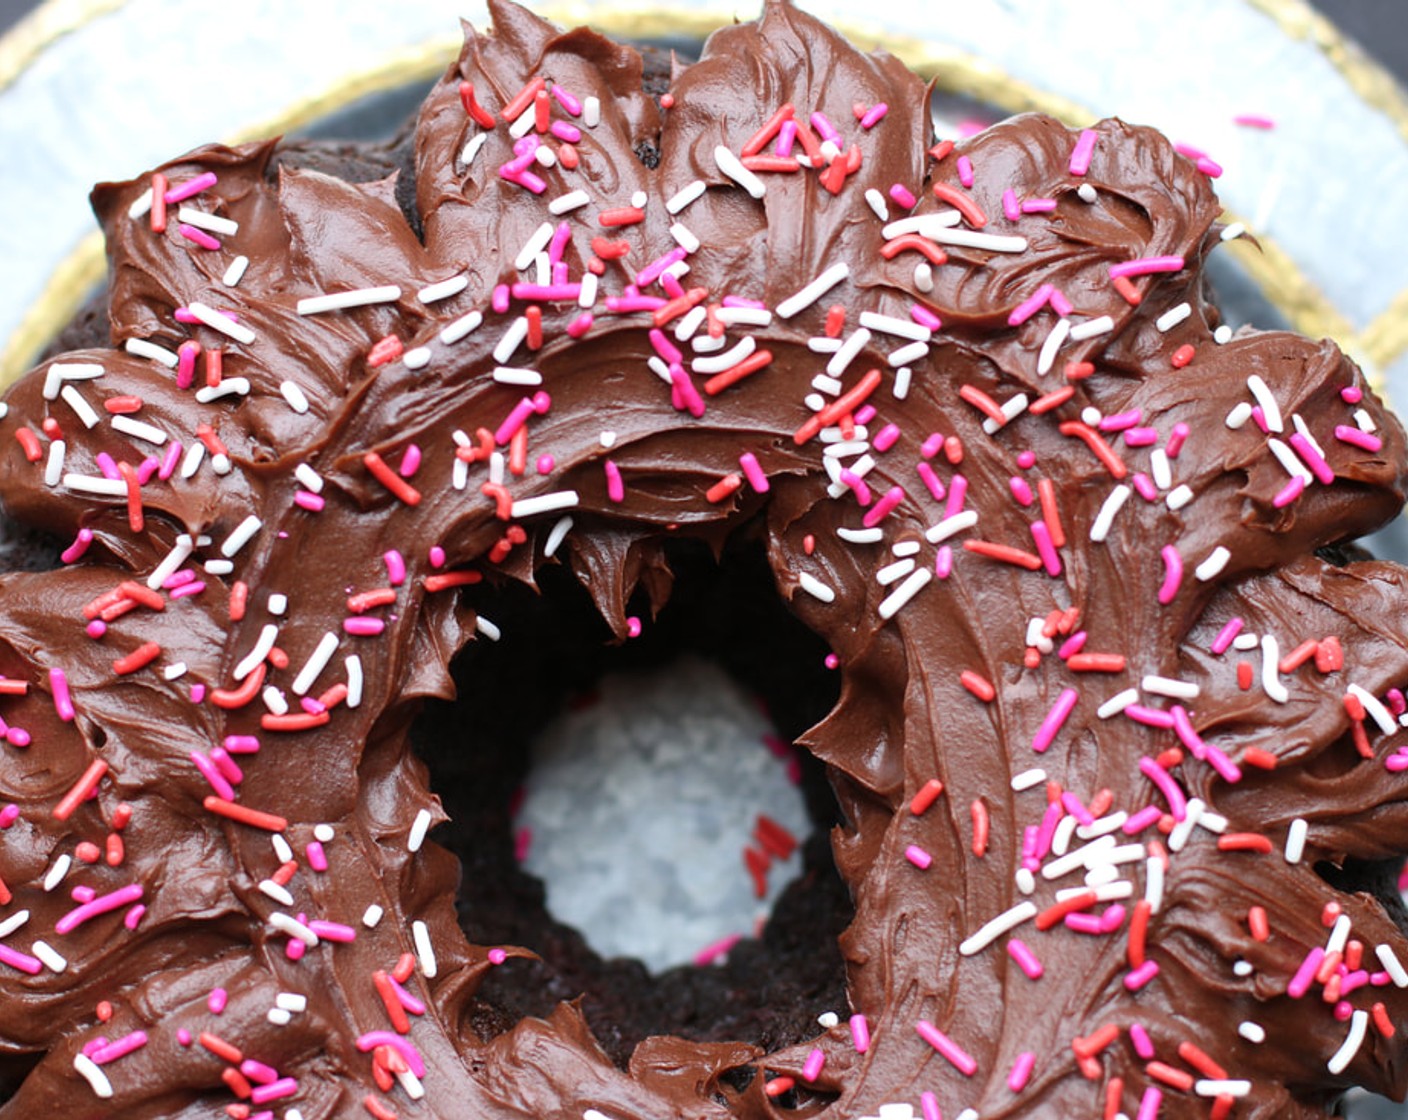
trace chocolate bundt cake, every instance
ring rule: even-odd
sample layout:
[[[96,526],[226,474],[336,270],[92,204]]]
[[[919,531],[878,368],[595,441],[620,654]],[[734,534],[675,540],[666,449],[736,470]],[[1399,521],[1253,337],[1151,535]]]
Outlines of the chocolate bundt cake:
[[[760,21],[722,29],[653,96],[637,52],[501,3],[427,99],[406,145],[346,156],[211,146],[93,196],[111,253],[107,343],[50,357],[7,392],[0,422],[0,486],[10,516],[59,542],[59,563],[0,577],[0,1040],[15,1087],[2,1116],[343,1117],[786,1118],[1320,1117],[1351,1084],[1404,1096],[1408,939],[1381,870],[1408,850],[1405,569],[1336,549],[1397,515],[1408,478],[1403,431],[1333,343],[1221,326],[1202,274],[1223,233],[1207,174],[1155,132],[1110,119],[1077,132],[1042,116],[1019,116],[956,144],[932,133],[927,86],[890,56],[863,54],[790,4],[770,0]],[[808,867],[841,874],[786,998],[757,1021],[737,1012],[764,970],[714,1002],[727,1027],[677,1016],[650,1038],[609,1019],[627,995],[575,989],[547,946],[479,939],[496,919],[455,910],[460,861],[426,833],[446,819],[409,732],[420,710],[455,691],[450,665],[504,656],[517,621],[551,634],[555,609],[583,600],[622,642],[701,578],[701,551],[746,574],[709,615],[782,602],[838,668],[839,698],[799,740],[834,792],[838,823]],[[458,673],[461,702],[511,718],[561,687],[500,691],[500,669]],[[484,745],[471,728],[452,749],[469,784]],[[555,659],[529,643],[523,673],[553,674]]]

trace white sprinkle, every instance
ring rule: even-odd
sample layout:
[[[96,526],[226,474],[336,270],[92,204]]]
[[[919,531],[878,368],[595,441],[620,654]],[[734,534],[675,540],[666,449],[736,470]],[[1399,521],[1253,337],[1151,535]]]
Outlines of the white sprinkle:
[[[1264,1027],[1252,1021],[1242,1021],[1238,1027],[1238,1033],[1241,1037],[1254,1044],[1261,1044],[1266,1038]]]
[[[178,210],[177,217],[179,221],[200,229],[225,236],[235,236],[239,230],[238,222],[191,207],[181,206]]]
[[[1014,776],[1011,780],[1011,788],[1017,792],[1022,792],[1042,784],[1046,781],[1047,775],[1043,768],[1031,768]]]
[[[840,349],[831,358],[825,368],[827,373],[834,377],[839,377],[870,341],[872,332],[861,326],[847,338]]]
[[[62,955],[44,941],[36,940],[31,947],[31,951],[34,956],[40,959],[43,964],[55,973],[61,973],[66,970],[68,962]]]
[[[490,482],[499,486],[503,483],[505,468],[505,459],[502,452],[496,451],[490,454],[489,467],[489,474]]]
[[[229,535],[219,548],[224,557],[231,558],[252,539],[262,526],[262,522],[257,516],[250,514]]]
[[[309,927],[292,916],[280,911],[272,911],[268,917],[268,924],[277,930],[303,943],[310,948],[315,947],[319,944],[319,939],[316,933]]]
[[[426,923],[420,920],[415,920],[412,924],[412,931],[416,954],[420,962],[422,971],[426,978],[433,979],[437,974],[438,969],[435,955]]]
[[[349,708],[356,708],[360,706],[363,690],[363,670],[359,655],[353,654],[345,659],[344,664],[347,674],[347,685],[348,691],[346,703]]]
[[[548,205],[549,212],[555,216],[560,216],[564,215],[589,204],[590,198],[584,190],[577,189],[553,199]]]
[[[747,335],[734,346],[725,352],[711,356],[698,357],[691,360],[691,371],[701,374],[711,374],[723,372],[742,361],[755,351],[757,344],[755,336]]]
[[[888,204],[880,191],[874,188],[868,188],[864,194],[865,200],[880,221],[889,222]]]
[[[111,1083],[101,1068],[86,1054],[79,1052],[74,1055],[73,1062],[74,1069],[85,1079],[96,1096],[101,1099],[110,1099],[114,1092]]]
[[[1233,641],[1233,648],[1239,651],[1247,651],[1257,648],[1260,644],[1260,640],[1259,636],[1253,633],[1241,633]]]
[[[423,844],[432,820],[429,810],[422,808],[418,813],[410,829],[407,841],[407,849],[412,853],[418,852]]]
[[[285,887],[270,879],[265,879],[258,884],[259,890],[279,904],[290,907],[294,905],[294,899],[292,895]]]
[[[697,252],[701,246],[700,240],[685,226],[681,223],[676,222],[670,226],[670,234],[680,247],[685,249],[687,253]]]
[[[1224,323],[1217,326],[1213,332],[1213,341],[1218,345],[1225,345],[1233,336],[1233,328],[1228,324]]]
[[[1006,253],[1021,253],[1028,249],[1028,240],[1023,237],[986,234],[966,229],[951,228],[947,229],[936,229],[924,235],[942,244]]]
[[[1225,242],[1239,238],[1245,233],[1245,225],[1241,222],[1232,222],[1223,229],[1220,234],[1220,239]]]
[[[1091,427],[1097,427],[1103,417],[1099,409],[1092,406],[1086,406],[1081,413],[1081,420]]]
[[[307,397],[299,385],[291,380],[283,380],[279,387],[280,393],[295,413],[302,415],[309,411],[310,405]]]
[[[1178,699],[1195,699],[1199,694],[1200,690],[1197,683],[1151,674],[1143,677],[1141,687],[1148,692]]]
[[[153,201],[152,189],[148,188],[140,193],[128,207],[128,216],[134,220],[142,218],[150,212]]]
[[[517,270],[522,271],[530,267],[539,253],[546,249],[554,236],[555,228],[551,222],[543,222],[524,244],[514,260],[514,266]]]
[[[862,544],[877,543],[883,539],[883,530],[878,527],[855,529],[844,527],[838,527],[837,535],[847,542],[855,544]]]
[[[175,662],[162,669],[163,680],[170,681],[178,680],[188,672],[188,667],[185,662]]]
[[[1093,867],[1100,863],[1109,862],[1107,857],[1116,847],[1115,837],[1106,835],[1101,837],[1047,863],[1042,868],[1042,877],[1048,880],[1058,879],[1080,867]],[[1133,845],[1139,849],[1138,858],[1143,858],[1143,845]],[[1072,821],[1071,832],[1073,832],[1075,817],[1069,816],[1062,819]]]
[[[1357,1008],[1352,1015],[1349,1029],[1345,1039],[1341,1046],[1327,1063],[1327,1070],[1334,1075],[1338,1075],[1344,1071],[1359,1051],[1365,1037],[1369,1016],[1369,1012]]]
[[[542,375],[539,371],[522,367],[498,366],[493,370],[492,375],[493,380],[501,384],[523,386],[536,386],[541,385],[543,380]]]
[[[1278,675],[1279,647],[1278,641],[1273,635],[1267,634],[1261,638],[1262,656],[1262,683],[1264,691],[1276,703],[1286,703],[1289,699],[1289,694],[1285,686],[1281,682]]]
[[[1253,406],[1248,402],[1243,401],[1232,408],[1225,417],[1225,426],[1232,430],[1239,430],[1251,417]]]
[[[1204,811],[1201,815],[1198,822],[1199,826],[1205,830],[1216,834],[1220,834],[1226,831],[1228,821],[1225,817],[1209,809]]]
[[[848,263],[841,262],[826,269],[818,277],[794,294],[777,305],[776,314],[783,319],[789,319],[816,302],[832,288],[850,276]]]
[[[103,376],[105,371],[101,365],[86,363],[70,363],[56,362],[51,364],[46,372],[43,393],[44,399],[52,401],[58,398],[63,382],[70,381],[91,380]]]
[[[848,438],[837,425],[822,429],[818,436],[819,441],[824,444],[829,444],[845,442]],[[853,434],[855,442],[863,442],[868,439],[868,429],[863,425],[856,425]]]
[[[1095,542],[1103,542],[1107,537],[1112,526],[1113,520],[1130,496],[1131,488],[1125,484],[1120,484],[1113,489],[1103,503],[1090,531],[1090,539]]]
[[[1245,960],[1236,960],[1233,965],[1233,971],[1234,975],[1244,978],[1252,975],[1255,971],[1255,966]]]
[[[1408,988],[1408,972],[1390,945],[1381,942],[1375,949],[1376,955],[1395,985],[1400,988]]]
[[[574,490],[565,490],[512,501],[510,514],[513,519],[520,519],[543,513],[552,512],[575,507],[579,504],[579,493]]]
[[[468,285],[468,276],[462,273],[429,285],[419,290],[416,297],[424,304],[431,304],[453,296],[464,290]]]
[[[714,150],[714,158],[719,171],[742,187],[755,199],[762,199],[766,192],[765,185],[753,172],[744,166],[738,158],[725,145],[717,145]]]
[[[194,551],[194,540],[189,534],[183,533],[178,535],[172,548],[158,564],[146,580],[147,586],[154,590],[160,589],[167,579],[174,574]]]
[[[887,364],[892,368],[897,368],[917,362],[928,356],[929,350],[928,344],[923,342],[914,342],[898,348],[887,355]]]
[[[297,314],[304,316],[369,305],[396,301],[401,295],[401,289],[393,284],[375,287],[323,294],[300,299],[296,306]],[[190,307],[194,314],[196,304]]]
[[[1270,436],[1267,441],[1267,445],[1282,467],[1290,476],[1300,478],[1307,485],[1315,481],[1314,476],[1287,444],[1280,440]]]
[[[929,567],[921,567],[907,578],[879,605],[878,612],[882,619],[889,620],[923,588],[932,580],[934,574]]]
[[[65,385],[60,392],[61,397],[72,409],[87,429],[92,430],[100,421],[100,417],[75,386],[71,385]]]
[[[671,215],[676,215],[704,194],[707,188],[705,182],[696,179],[679,190],[666,201],[665,205],[667,212]]]
[[[957,210],[947,209],[939,212],[902,218],[885,225],[882,230],[882,236],[888,241],[907,234],[914,233],[932,240],[936,231],[943,231],[959,224],[963,218]]]
[[[261,694],[262,699],[266,707],[272,714],[281,716],[287,714],[290,709],[289,703],[282,690],[272,684],[264,687]]]
[[[414,1101],[422,1099],[426,1093],[422,1083],[418,1077],[408,1069],[403,1069],[396,1074],[397,1080],[409,1098]],[[551,150],[544,147],[538,151]]]
[[[1299,413],[1293,413],[1291,418],[1297,430],[1311,445],[1315,452],[1323,458],[1325,454],[1323,448],[1311,432],[1308,426]]]
[[[545,543],[544,550],[545,556],[552,557],[561,545],[573,525],[573,517],[565,516],[555,523],[549,533]]]
[[[234,680],[239,681],[253,673],[264,660],[272,649],[278,633],[278,628],[274,623],[264,624],[259,636],[249,654],[237,664],[233,672]]]
[[[1122,826],[1128,818],[1128,813],[1122,809],[1098,819],[1089,826],[1078,826],[1076,835],[1082,839],[1094,839],[1113,832]]]
[[[1164,886],[1164,864],[1158,856],[1150,856],[1146,861],[1145,884],[1145,899],[1149,902],[1152,913],[1158,913],[1162,902]]]
[[[493,351],[494,360],[501,365],[507,364],[517,347],[526,339],[528,331],[528,321],[526,317],[518,316],[501,337]]]
[[[1070,339],[1075,342],[1084,341],[1107,333],[1114,329],[1114,322],[1111,316],[1105,315],[1072,326],[1070,330]]]
[[[892,390],[894,398],[898,400],[904,400],[907,396],[911,384],[912,372],[910,366],[903,366],[897,370]]]
[[[1070,323],[1068,319],[1062,317],[1046,336],[1038,356],[1037,369],[1038,375],[1044,375],[1049,372],[1054,365],[1058,351],[1065,342],[1070,332]]]
[[[1366,711],[1384,734],[1392,734],[1396,729],[1397,725],[1392,715],[1383,703],[1374,695],[1358,684],[1349,684],[1347,690],[1358,698]]]
[[[482,313],[476,310],[468,313],[446,326],[440,333],[439,338],[443,344],[450,345],[461,340],[481,325],[483,318]]]
[[[133,419],[129,416],[119,414],[112,417],[111,426],[116,430],[133,438],[158,446],[164,445],[167,439],[167,434],[160,429],[149,423]]]
[[[248,327],[198,301],[191,301],[188,306],[190,314],[203,324],[237,342],[247,345],[255,341],[255,333]]]
[[[476,616],[475,625],[477,631],[485,636],[486,639],[497,642],[501,637],[501,630],[497,625],[481,615]]]
[[[807,572],[798,572],[798,581],[800,588],[811,596],[824,603],[832,603],[836,597],[834,590]]]
[[[281,593],[275,593],[269,595],[267,602],[267,608],[272,615],[281,616],[285,613],[288,603],[287,596]]]
[[[1176,511],[1187,505],[1194,498],[1194,493],[1188,485],[1182,484],[1169,493],[1166,499],[1167,507],[1171,510]]]
[[[266,1013],[266,1020],[275,1026],[285,1026],[291,1021],[292,1015],[287,1011],[277,1007],[269,1009]],[[285,1120],[292,1120],[293,1113],[298,1110],[289,1110],[285,1115]]]
[[[819,1026],[824,1030],[829,1030],[839,1025],[840,1019],[837,1013],[833,1011],[826,1011],[818,1015],[816,1020]]]
[[[1244,1079],[1200,1079],[1195,1082],[1194,1089],[1196,1095],[1207,1097],[1216,1097],[1220,1096],[1239,1097],[1245,1096],[1251,1092],[1251,1081]]]
[[[26,909],[17,912],[0,921],[0,938],[7,937],[28,922],[30,915],[30,911]]]
[[[222,283],[227,287],[237,287],[245,275],[250,262],[248,256],[240,255],[233,260],[222,276]]]
[[[1210,581],[1223,571],[1230,558],[1230,551],[1222,546],[1217,546],[1195,569],[1195,575],[1198,580],[1204,582]]]
[[[978,510],[968,509],[944,518],[925,532],[926,539],[932,544],[938,544],[960,532],[974,527],[978,520]]]
[[[1199,798],[1189,798],[1185,810],[1185,818],[1181,821],[1177,822],[1169,834],[1168,845],[1170,850],[1176,852],[1181,851],[1186,845],[1194,829],[1198,824],[1206,808],[1205,803]]]
[[[707,316],[707,309],[702,305],[697,305],[682,317],[675,331],[676,339],[681,342],[690,341]]]
[[[914,570],[916,563],[913,558],[903,558],[883,567],[876,573],[877,582],[882,586],[888,586]]]
[[[520,139],[534,129],[535,119],[535,113],[523,111],[510,123],[509,134],[514,139]]]
[[[817,374],[812,380],[811,384],[812,388],[820,392],[833,396],[839,395],[844,387],[843,383],[838,379],[822,374]]]
[[[1272,432],[1281,433],[1285,428],[1279,406],[1269,388],[1259,375],[1253,374],[1247,378],[1247,386],[1261,408],[1266,426]]]
[[[294,853],[289,843],[282,833],[271,833],[270,838],[276,857],[280,863],[288,863],[294,859]]]
[[[384,909],[379,905],[374,903],[368,906],[362,917],[362,923],[368,928],[375,928],[380,921],[384,914]]]
[[[595,305],[599,284],[599,279],[595,274],[588,271],[583,275],[578,300],[578,306],[584,309],[589,309]]]
[[[1118,714],[1131,704],[1137,702],[1139,698],[1137,689],[1129,688],[1116,694],[1102,704],[1097,710],[1097,717],[1103,720]]]
[[[129,354],[157,361],[169,368],[175,368],[179,362],[179,355],[173,351],[143,339],[129,338],[124,342],[124,348]]]
[[[1077,822],[1074,816],[1067,814],[1060,819],[1057,827],[1054,831],[1051,843],[1051,852],[1058,856],[1064,855],[1069,849],[1070,842],[1074,834]]]
[[[108,497],[125,497],[127,492],[126,483],[122,479],[112,480],[102,476],[83,475],[70,472],[64,474],[61,481],[64,487],[78,492]]]
[[[743,325],[764,327],[770,325],[773,315],[772,311],[762,308],[738,307],[723,307],[716,311],[716,318],[726,326]]]
[[[44,481],[47,486],[54,487],[60,483],[63,477],[63,470],[66,451],[66,443],[62,440],[55,440],[50,445],[47,456],[44,474]]]
[[[583,100],[583,108],[582,119],[585,126],[594,129],[600,122],[600,100],[595,96],[586,96]]]
[[[488,133],[478,133],[467,142],[459,153],[458,162],[467,169],[471,165],[488,139]]]
[[[218,386],[204,386],[197,390],[195,397],[198,403],[210,403],[228,396],[245,396],[250,392],[251,385],[247,378],[240,377],[225,377]]]
[[[598,439],[601,447],[608,449],[612,448],[616,443],[618,438],[617,433],[613,430],[607,429],[600,432]]]
[[[1028,403],[1027,393],[1019,392],[1001,404],[999,408],[1004,420],[1000,423],[991,418],[986,418],[982,423],[983,431],[991,436],[1026,410]]]
[[[1155,448],[1150,454],[1150,461],[1151,473],[1156,486],[1162,490],[1167,490],[1172,483],[1171,465],[1167,454],[1163,448]]]
[[[292,691],[297,695],[303,695],[307,693],[330,660],[337,648],[339,639],[336,633],[329,631],[324,634],[292,684]]]
[[[1308,824],[1306,820],[1298,817],[1292,820],[1289,827],[1284,850],[1284,857],[1287,863],[1293,864],[1299,863],[1303,855],[1308,832]]]
[[[1092,184],[1086,183],[1082,183],[1077,189],[1077,196],[1084,202],[1088,204],[1092,204],[1098,200],[1098,193],[1096,189]]]
[[[871,330],[917,341],[928,341],[932,335],[931,329],[919,323],[909,320],[864,310],[859,317],[860,325]]]
[[[922,550],[922,546],[920,542],[915,540],[907,540],[897,542],[893,545],[891,550],[893,555],[901,557],[915,556]]]
[[[63,880],[72,864],[72,858],[67,854],[61,854],[55,861],[42,882],[44,892],[52,892]]]
[[[301,1013],[307,1009],[307,998],[304,994],[289,992],[280,992],[276,997],[275,1004],[279,1009],[294,1013]]]
[[[188,479],[194,476],[200,465],[205,455],[205,448],[203,444],[197,441],[192,443],[183,457],[179,475],[184,479]]]
[[[997,938],[1038,914],[1037,906],[1030,901],[1022,901],[986,923],[959,945],[959,953],[964,956],[971,956],[980,951]]]
[[[541,167],[546,168],[550,168],[556,165],[557,161],[556,154],[552,148],[544,144],[534,150],[533,157],[537,164]]]
[[[1164,334],[1191,316],[1192,311],[1191,304],[1186,301],[1171,308],[1158,318],[1155,323],[1156,329]]]
[[[934,284],[932,266],[926,261],[922,260],[916,263],[914,271],[914,284],[919,291],[926,294],[932,292]]]

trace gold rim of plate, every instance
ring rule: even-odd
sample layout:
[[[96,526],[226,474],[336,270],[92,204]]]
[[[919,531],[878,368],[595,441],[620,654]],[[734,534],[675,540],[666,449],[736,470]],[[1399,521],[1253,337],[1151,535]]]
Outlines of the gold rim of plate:
[[[1408,288],[1362,331],[1357,331],[1276,242],[1260,237],[1256,243],[1241,238],[1227,247],[1265,295],[1303,335],[1334,337],[1352,354],[1367,360],[1377,373],[1408,349]],[[865,50],[886,49],[946,92],[962,93],[1007,112],[1041,111],[1076,126],[1088,123],[1096,115],[1076,102],[1017,79],[986,60],[921,39],[879,32],[841,21],[836,28]],[[396,52],[372,69],[349,75],[321,93],[295,102],[274,117],[222,139],[231,144],[296,130],[361,98],[436,77],[458,54],[461,38],[447,36]],[[0,351],[0,388],[9,384],[77,312],[106,269],[102,234],[94,231],[60,263]],[[1242,0],[1273,20],[1288,37],[1313,40],[1365,104],[1388,116],[1408,141],[1408,97],[1395,79],[1304,0]],[[46,0],[0,41],[0,92],[12,84],[53,43],[92,20],[120,10],[128,0]],[[718,12],[672,12],[666,9],[615,11],[574,4],[536,6],[544,17],[566,24],[586,22],[608,34],[641,39],[669,35],[704,38],[727,19]]]

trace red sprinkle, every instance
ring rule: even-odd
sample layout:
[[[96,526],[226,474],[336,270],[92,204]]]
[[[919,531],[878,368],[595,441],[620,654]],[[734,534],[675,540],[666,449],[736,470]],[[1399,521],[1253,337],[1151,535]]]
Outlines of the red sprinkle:
[[[645,215],[642,209],[635,207],[621,207],[602,211],[598,217],[600,225],[607,228],[621,227],[636,224],[644,220]],[[598,251],[598,255],[605,255]]]
[[[1249,851],[1268,855],[1273,849],[1273,845],[1269,838],[1261,834],[1245,833],[1226,833],[1218,837],[1217,848],[1221,851]]]
[[[119,675],[125,675],[135,672],[149,664],[161,654],[161,646],[154,641],[147,641],[125,656],[113,662],[113,671]]]
[[[52,812],[53,817],[59,820],[67,820],[82,802],[90,795],[109,768],[108,761],[101,759],[94,759],[80,777],[54,808]]]
[[[994,687],[986,678],[971,670],[964,670],[960,675],[960,683],[971,693],[985,703],[992,702],[996,696],[996,691]]]
[[[513,122],[532,104],[538,92],[546,88],[546,80],[540,75],[531,79],[504,107],[501,111],[502,118],[508,122]]]
[[[494,117],[478,102],[473,84],[468,81],[461,81],[458,88],[461,102],[467,114],[484,129],[493,129],[496,125]]]
[[[396,497],[407,505],[413,506],[418,505],[421,500],[421,494],[387,464],[377,452],[366,452],[363,457],[364,464],[377,480]]]
[[[281,832],[288,828],[288,821],[283,817],[257,810],[212,795],[204,798],[203,805],[206,810],[240,823],[272,832]]]
[[[947,203],[957,209],[969,225],[979,230],[987,224],[987,217],[980,207],[968,195],[946,183],[938,182],[933,185],[933,193],[937,199]]]
[[[937,799],[942,793],[944,788],[943,784],[938,778],[930,778],[913,797],[910,804],[910,811],[912,815],[922,815]]]
[[[1176,349],[1170,359],[1171,366],[1176,369],[1183,369],[1192,362],[1196,352],[1195,347],[1189,343],[1185,343]]]

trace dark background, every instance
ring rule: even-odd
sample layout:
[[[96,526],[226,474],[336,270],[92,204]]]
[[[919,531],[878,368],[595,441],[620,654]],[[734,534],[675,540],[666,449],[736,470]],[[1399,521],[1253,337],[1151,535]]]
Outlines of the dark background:
[[[1374,57],[1396,74],[1401,82],[1408,84],[1408,4],[1401,0],[1312,0],[1313,5],[1337,23],[1347,33],[1354,38]],[[0,34],[4,33],[27,12],[38,5],[32,0],[0,0]]]

